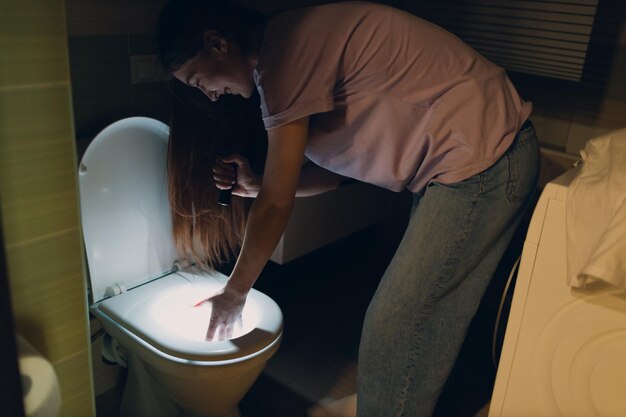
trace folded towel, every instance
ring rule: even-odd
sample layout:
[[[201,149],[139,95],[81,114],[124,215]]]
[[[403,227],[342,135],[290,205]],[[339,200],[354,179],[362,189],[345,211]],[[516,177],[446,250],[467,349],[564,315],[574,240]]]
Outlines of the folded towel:
[[[568,190],[566,207],[568,280],[569,285],[580,288],[595,280],[602,280],[626,291],[626,129],[622,129],[603,136],[589,140],[581,154],[584,161],[580,174],[574,179]]]

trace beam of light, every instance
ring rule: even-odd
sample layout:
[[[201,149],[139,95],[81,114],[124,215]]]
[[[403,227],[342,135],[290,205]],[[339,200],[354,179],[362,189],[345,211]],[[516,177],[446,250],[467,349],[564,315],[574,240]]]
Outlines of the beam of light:
[[[221,288],[221,284],[197,283],[176,287],[157,298],[152,302],[151,313],[154,319],[163,329],[179,337],[196,341],[204,341],[212,309],[211,303],[204,303],[197,307],[193,307],[201,300],[216,294]],[[248,299],[242,313],[242,323],[235,326],[232,339],[239,337],[253,330],[257,326],[260,310],[253,300]]]

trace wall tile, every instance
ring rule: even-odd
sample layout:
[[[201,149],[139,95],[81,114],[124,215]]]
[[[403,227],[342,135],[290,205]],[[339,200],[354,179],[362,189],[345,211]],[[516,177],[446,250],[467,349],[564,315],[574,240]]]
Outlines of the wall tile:
[[[68,33],[71,36],[86,36],[101,35],[150,33],[154,32],[159,13],[166,0],[109,0],[105,2],[97,0],[66,0]]]
[[[602,135],[611,131],[610,129],[598,126],[594,126],[578,123],[572,123],[571,125],[567,143],[566,152],[575,155],[579,155],[581,150],[584,149],[585,145],[588,140]]]
[[[72,361],[80,351],[87,352],[88,344],[82,250],[79,233],[76,194],[76,170],[66,38],[64,1],[7,0],[2,2],[0,17],[0,203],[15,328],[56,366],[62,388],[64,404],[61,416],[89,417],[94,415],[90,372],[87,360]]]
[[[141,34],[137,35],[129,35],[129,55],[135,55],[158,54],[158,49],[157,44],[156,35],[152,34]]]
[[[67,55],[65,51],[66,41],[63,37],[34,36],[30,37],[6,37],[2,34],[0,38],[0,80],[0,88],[10,86],[44,83],[67,83]]]
[[[66,32],[64,22],[65,18],[64,5],[64,0],[49,0],[45,1],[37,0],[23,0],[19,1],[7,1],[3,2],[3,18],[0,33],[14,37],[41,35],[54,36],[56,35],[64,37]]]
[[[571,121],[571,112],[566,109],[558,108],[541,108],[540,103],[533,102],[534,106],[534,111],[530,118],[534,125],[540,142],[545,145],[560,149],[565,149],[568,134]]]
[[[80,348],[84,349],[86,342],[86,321],[84,280],[82,267],[80,231],[77,227],[49,237],[26,243],[6,247],[12,299],[16,328],[28,340],[46,357],[53,362],[60,360],[75,353]]]
[[[89,358],[87,350],[83,350],[69,357],[57,362],[53,363],[54,368],[61,382],[62,406],[59,416],[70,417],[84,417],[85,411],[94,407],[89,374],[84,371],[90,367]]]
[[[127,34],[129,30],[129,24],[130,20],[127,13],[127,0],[109,0],[105,1],[97,0],[66,0],[67,20],[68,35],[73,36],[89,36],[100,35]]]
[[[167,119],[167,96],[157,87],[144,85],[140,86],[132,85],[130,81],[130,55],[157,54],[155,34],[158,15],[166,0],[114,0],[103,3],[97,0],[67,0],[67,16],[69,32],[69,54],[70,58],[75,126],[76,137],[81,140],[88,140],[109,124],[122,118],[140,115],[161,119]]]
[[[578,154],[581,149],[583,149],[587,140],[603,135],[612,131],[626,127],[626,101],[608,100],[603,101],[601,109],[594,113],[584,112],[576,112],[573,116],[572,123],[568,137],[566,149],[568,153]],[[626,78],[626,73],[623,77]]]
[[[133,34],[148,33],[155,33],[159,14],[162,7],[166,2],[166,0],[153,0],[151,1],[133,0],[127,3],[127,12],[129,17],[130,27],[129,33]]]
[[[7,90],[0,92],[0,108],[11,110],[0,112],[0,137],[6,138],[0,144],[0,189],[3,199],[2,219],[6,246],[74,227],[77,223],[77,211],[75,171],[75,152],[72,141],[72,132],[69,95],[66,87],[57,86],[48,88]]]
[[[169,100],[167,86],[162,82],[136,84],[131,86],[131,105],[130,110],[133,115],[155,118],[169,124],[168,116],[169,112]]]
[[[51,83],[67,81],[67,56],[65,44],[65,18],[62,0],[45,1],[29,0],[18,2],[3,2],[1,7],[0,20],[0,88],[10,86],[38,83]]]
[[[607,84],[607,98],[611,100],[616,100],[626,102],[626,45],[617,45],[609,80]]]
[[[70,50],[71,76],[72,80],[74,104],[78,107],[86,102],[111,102],[128,101],[130,78],[130,65],[128,49],[128,36],[105,36],[103,37],[69,37],[68,42]]]
[[[107,36],[70,37],[68,41],[70,53],[75,130],[78,137],[93,135],[113,121],[128,115],[130,103],[130,68],[128,35],[114,35]]]
[[[130,105],[127,100],[123,102],[100,102],[84,103],[74,111],[76,123],[76,136],[81,139],[88,138],[90,141],[100,131],[113,122],[129,116],[130,114]]]

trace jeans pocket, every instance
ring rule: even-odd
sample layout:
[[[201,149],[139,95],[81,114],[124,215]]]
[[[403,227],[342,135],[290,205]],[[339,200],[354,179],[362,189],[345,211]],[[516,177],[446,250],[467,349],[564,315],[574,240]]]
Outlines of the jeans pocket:
[[[509,177],[507,185],[507,198],[512,202],[524,200],[530,196],[536,189],[538,180],[540,157],[539,146],[534,131],[530,132],[522,132],[525,137],[523,141],[516,140],[507,153],[509,164]],[[529,139],[529,134],[532,135]]]

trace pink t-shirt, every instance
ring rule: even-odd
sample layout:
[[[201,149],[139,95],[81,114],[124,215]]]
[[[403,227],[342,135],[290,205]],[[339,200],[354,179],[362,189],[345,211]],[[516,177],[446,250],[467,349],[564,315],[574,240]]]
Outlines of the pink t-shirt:
[[[305,154],[311,161],[333,172],[396,191],[406,188],[418,193],[431,181],[450,183],[465,179],[490,167],[508,149],[521,125],[531,113],[531,105],[520,98],[503,69],[488,61],[457,38],[439,27],[407,13],[387,6],[361,2],[346,2],[310,7],[281,13],[270,19],[265,30],[254,79],[260,94],[263,122],[268,130],[310,115],[309,137]]]

